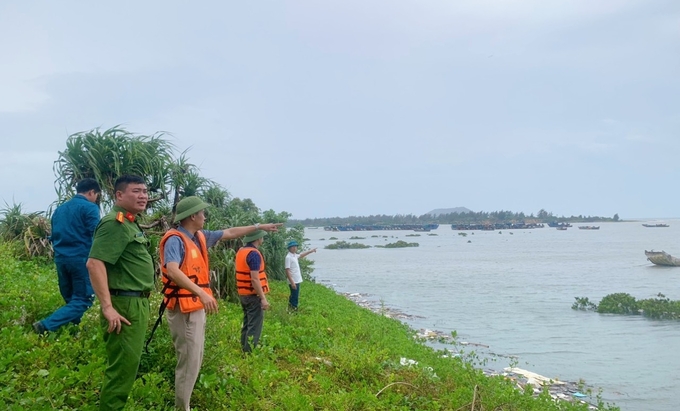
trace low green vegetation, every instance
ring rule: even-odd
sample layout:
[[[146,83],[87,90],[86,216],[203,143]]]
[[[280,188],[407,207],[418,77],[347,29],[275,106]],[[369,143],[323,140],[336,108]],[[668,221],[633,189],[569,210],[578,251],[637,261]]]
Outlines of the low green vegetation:
[[[419,243],[415,243],[415,242],[411,243],[401,240],[399,240],[393,243],[389,243],[383,246],[384,245],[378,245],[375,247],[386,248],[400,248],[415,247],[419,247]]]
[[[335,243],[327,245],[323,248],[328,249],[334,250],[341,249],[361,249],[370,248],[371,246],[360,243],[351,243],[344,241],[336,241]]]
[[[625,293],[616,293],[605,296],[598,304],[593,303],[586,297],[576,297],[572,309],[576,310],[593,311],[600,313],[635,315],[641,315],[655,319],[667,319],[676,320],[680,319],[680,301],[673,301],[659,293],[656,298],[638,300],[629,294]]]
[[[221,301],[219,313],[208,317],[204,364],[192,398],[192,406],[198,410],[453,410],[557,411],[588,410],[587,405],[553,401],[545,391],[536,399],[531,391],[521,392],[513,382],[499,377],[488,377],[459,358],[452,358],[423,344],[405,324],[362,308],[325,287],[310,281],[304,284],[299,312],[293,315],[287,311],[288,286],[285,281],[272,281],[270,299],[273,308],[266,313],[262,345],[249,356],[242,356],[239,341],[242,313],[239,305]],[[14,247],[0,243],[0,382],[0,409],[13,411],[36,410],[96,410],[105,362],[98,303],[86,313],[80,326],[70,326],[45,336],[39,336],[32,331],[31,324],[61,305],[53,264],[48,260],[19,260],[14,257]],[[165,320],[144,356],[126,411],[164,411],[173,408],[175,355]],[[152,310],[158,307],[161,294],[155,293],[151,299]],[[402,357],[418,363],[401,366]],[[149,326],[156,320],[153,314]]]

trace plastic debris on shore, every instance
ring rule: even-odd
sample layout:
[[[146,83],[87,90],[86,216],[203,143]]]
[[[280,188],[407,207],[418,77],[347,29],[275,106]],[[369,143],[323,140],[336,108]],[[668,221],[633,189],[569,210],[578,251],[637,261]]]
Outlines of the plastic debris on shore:
[[[584,403],[588,405],[588,410],[595,410],[599,409],[594,405],[582,399],[588,396],[580,392],[581,384],[573,382],[562,381],[556,378],[549,378],[530,371],[514,367],[506,367],[501,373],[491,370],[484,370],[484,374],[488,376],[501,376],[514,382],[519,390],[524,391],[530,386],[534,396],[540,395],[544,390],[548,390],[551,397],[555,400]]]

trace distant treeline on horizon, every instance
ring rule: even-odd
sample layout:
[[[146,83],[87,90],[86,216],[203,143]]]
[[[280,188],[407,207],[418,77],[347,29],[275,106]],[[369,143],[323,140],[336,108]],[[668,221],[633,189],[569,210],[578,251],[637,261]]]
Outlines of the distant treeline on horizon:
[[[306,227],[314,227],[353,224],[426,224],[430,223],[445,224],[489,224],[507,222],[541,223],[560,222],[614,222],[621,221],[617,213],[612,217],[588,216],[581,215],[568,217],[562,216],[558,217],[551,212],[541,209],[537,215],[531,214],[527,215],[523,212],[515,213],[510,211],[476,212],[465,212],[461,213],[455,212],[443,214],[434,214],[428,213],[418,216],[411,214],[357,216],[341,217],[295,219],[289,219],[287,224],[292,225],[300,224]]]

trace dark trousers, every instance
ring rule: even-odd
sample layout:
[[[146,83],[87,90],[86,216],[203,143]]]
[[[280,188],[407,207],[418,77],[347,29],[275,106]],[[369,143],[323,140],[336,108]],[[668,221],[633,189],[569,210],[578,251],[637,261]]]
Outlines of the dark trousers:
[[[257,345],[259,341],[262,332],[264,316],[264,311],[262,310],[260,298],[256,295],[250,295],[248,296],[239,296],[244,315],[243,319],[243,323],[241,331],[241,344],[243,352],[250,353],[253,347]]]
[[[295,289],[289,284],[290,293],[289,302],[289,307],[293,309],[297,309],[298,307],[300,289],[301,283],[296,283],[296,287]]]
[[[83,315],[88,308],[92,306],[94,298],[94,293],[90,282],[88,270],[85,265],[87,259],[79,259],[56,262],[56,266],[60,292],[66,304],[49,316],[41,321],[44,327],[49,331],[54,331],[68,323],[79,324]]]

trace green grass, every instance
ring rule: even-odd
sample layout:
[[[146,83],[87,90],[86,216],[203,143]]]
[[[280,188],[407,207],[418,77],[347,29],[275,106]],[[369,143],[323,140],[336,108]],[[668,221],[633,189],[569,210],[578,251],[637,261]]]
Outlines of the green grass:
[[[326,287],[309,282],[303,283],[300,311],[293,315],[286,310],[288,290],[285,282],[273,282],[270,300],[273,309],[266,313],[262,344],[252,355],[244,356],[238,347],[242,313],[239,305],[222,302],[219,313],[208,318],[204,365],[192,397],[192,405],[199,410],[513,410],[521,411],[586,410],[586,405],[553,402],[546,394],[538,398],[517,390],[514,384],[499,377],[491,378],[459,359],[446,357],[415,339],[414,332],[401,323],[361,308]],[[97,303],[85,316],[79,327],[70,326],[47,336],[37,336],[30,325],[61,305],[52,263],[17,261],[6,246],[0,243],[0,370],[0,409],[8,410],[95,410],[105,362]],[[149,355],[144,355],[139,376],[128,401],[128,410],[169,410],[174,403],[173,380],[175,361],[174,351],[165,320],[154,337]],[[400,366],[402,356],[419,362],[416,366]],[[152,306],[157,308],[161,297],[157,294],[152,297]],[[150,325],[156,320],[153,312]]]

